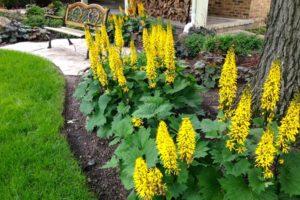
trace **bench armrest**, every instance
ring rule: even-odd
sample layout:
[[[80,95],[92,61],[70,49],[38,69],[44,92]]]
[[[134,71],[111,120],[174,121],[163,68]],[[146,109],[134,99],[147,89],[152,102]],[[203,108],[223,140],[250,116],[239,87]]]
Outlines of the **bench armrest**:
[[[47,19],[47,17],[55,19],[59,19],[63,20],[65,18],[61,16],[49,15],[46,14],[45,16]]]

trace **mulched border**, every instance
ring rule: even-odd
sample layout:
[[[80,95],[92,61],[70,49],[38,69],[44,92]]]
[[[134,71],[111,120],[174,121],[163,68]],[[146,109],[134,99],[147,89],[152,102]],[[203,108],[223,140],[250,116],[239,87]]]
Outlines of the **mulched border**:
[[[65,117],[65,125],[63,131],[63,133],[66,137],[70,145],[71,149],[78,161],[84,173],[87,177],[87,182],[91,189],[95,194],[98,199],[105,200],[125,200],[128,193],[123,186],[119,178],[118,170],[114,169],[100,169],[112,156],[116,146],[109,146],[109,140],[99,139],[95,133],[87,133],[85,126],[86,118],[79,110],[80,103],[74,99],[73,95],[74,91],[80,80],[80,76],[66,76],[66,94],[64,115]]]

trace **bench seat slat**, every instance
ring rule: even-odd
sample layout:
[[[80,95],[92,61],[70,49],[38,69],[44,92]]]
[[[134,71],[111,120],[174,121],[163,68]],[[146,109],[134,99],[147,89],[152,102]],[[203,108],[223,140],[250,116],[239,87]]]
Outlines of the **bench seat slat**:
[[[66,34],[75,36],[76,37],[80,37],[80,38],[84,37],[85,34],[84,31],[79,30],[66,27],[61,27],[57,28],[51,27],[43,27],[46,29],[51,31],[58,32]]]

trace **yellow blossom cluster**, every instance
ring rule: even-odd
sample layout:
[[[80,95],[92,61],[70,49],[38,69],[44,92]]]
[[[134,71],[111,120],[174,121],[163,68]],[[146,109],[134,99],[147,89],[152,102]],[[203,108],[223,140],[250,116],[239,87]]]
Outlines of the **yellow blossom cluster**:
[[[143,124],[143,120],[139,118],[133,117],[132,119],[132,123],[134,127],[141,127]]]
[[[97,50],[101,55],[105,55],[106,57],[107,53],[107,50],[110,45],[109,38],[106,30],[106,26],[104,24],[100,29],[96,29],[95,36],[95,43]]]
[[[125,77],[124,74],[123,64],[118,47],[111,45],[109,48],[109,64],[113,77],[113,79],[117,81],[118,83],[123,89],[126,93],[128,90],[128,89],[126,85],[127,82]]]
[[[226,142],[226,146],[230,151],[235,150],[239,153],[243,153],[246,149],[245,146],[245,142],[250,130],[251,114],[251,104],[252,96],[250,90],[246,88],[243,93],[236,109],[232,118],[231,119],[231,123],[230,130],[228,134],[229,138]]]
[[[123,47],[124,47],[124,41],[122,31],[123,24],[123,20],[122,18],[115,15],[113,17],[114,22],[115,32],[114,36],[115,42],[116,47],[118,47],[120,52],[121,52]]]
[[[157,71],[159,67],[164,65],[166,69],[165,73],[166,77],[166,83],[171,84],[174,82],[176,73],[175,60],[175,56],[174,39],[173,37],[172,26],[169,24],[166,31],[160,24],[157,25],[153,25],[150,32],[146,29],[143,30],[143,46],[146,54],[147,62],[146,71],[150,87],[152,88],[156,86],[156,79],[158,75]]]
[[[191,164],[192,163],[195,150],[196,146],[196,133],[191,122],[189,118],[184,118],[183,117],[182,122],[177,135],[177,144],[179,155],[181,160],[186,161],[187,164]]]
[[[168,131],[168,127],[164,121],[161,121],[159,124],[158,131],[157,129],[156,143],[158,151],[164,167],[168,173],[178,174],[177,156],[177,153],[175,144],[173,140]]]
[[[143,17],[146,15],[144,5],[142,2],[140,2],[137,4],[138,16]]]
[[[279,128],[279,133],[277,138],[276,145],[283,153],[288,153],[290,146],[289,148],[290,143],[291,143],[295,142],[297,134],[299,134],[300,124],[300,95],[297,95],[295,99],[291,102],[287,110],[287,112],[283,119],[281,120],[281,124]]]
[[[166,66],[166,81],[168,84],[172,84],[174,82],[175,78],[175,73],[176,69],[175,64],[175,54],[174,41],[172,27],[169,23],[167,27],[166,41],[165,50],[164,63]]]
[[[85,40],[88,50],[93,43],[93,38],[90,32],[90,31],[89,27],[85,27]]]
[[[94,77],[94,78],[98,78],[99,81],[102,86],[104,87],[108,85],[108,82],[107,75],[100,60],[99,53],[99,52],[95,44],[91,44],[90,47],[90,58],[91,67]]]
[[[165,185],[162,180],[163,176],[159,169],[157,168],[152,168],[148,169],[147,164],[143,158],[140,157],[136,159],[135,163],[135,167],[133,176],[135,189],[139,197],[144,200],[151,200],[157,195],[163,195],[166,188]]]
[[[135,46],[134,41],[135,40],[131,39],[130,44],[130,62],[131,66],[134,70],[138,69],[136,67],[138,57],[137,55],[137,51]]]
[[[261,98],[261,107],[266,114],[267,114],[267,119],[269,123],[273,118],[275,114],[275,109],[280,97],[281,75],[281,65],[279,60],[275,60],[272,64],[267,78],[263,86],[263,90]]]
[[[255,151],[255,156],[256,156],[255,160],[256,166],[262,168],[264,171],[264,178],[268,179],[273,177],[272,167],[275,157],[277,151],[275,146],[274,145],[274,135],[273,131],[269,128],[267,128],[267,129],[263,134],[257,147]]]
[[[237,91],[237,82],[238,74],[235,55],[233,47],[232,47],[228,50],[227,55],[224,64],[222,68],[221,75],[219,82],[219,89],[220,87],[219,94],[219,109],[224,111],[225,114],[230,113],[231,107],[235,99]]]

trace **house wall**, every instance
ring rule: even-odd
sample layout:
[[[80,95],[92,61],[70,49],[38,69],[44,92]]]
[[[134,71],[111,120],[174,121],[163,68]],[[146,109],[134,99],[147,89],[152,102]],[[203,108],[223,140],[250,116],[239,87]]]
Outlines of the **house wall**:
[[[209,14],[227,17],[232,17],[246,19],[253,18],[263,20],[266,18],[269,11],[270,7],[271,0],[209,0]]]

